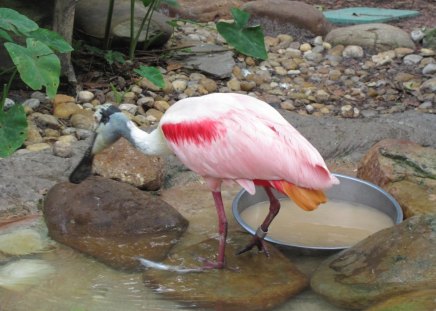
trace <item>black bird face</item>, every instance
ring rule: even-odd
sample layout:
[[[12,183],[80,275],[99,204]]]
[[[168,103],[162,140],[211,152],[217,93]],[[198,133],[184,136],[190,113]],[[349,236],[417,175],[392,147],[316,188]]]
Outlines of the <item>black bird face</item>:
[[[69,176],[69,181],[76,184],[81,182],[92,174],[92,163],[94,155],[111,145],[121,137],[121,132],[119,128],[119,119],[123,119],[124,116],[120,110],[115,106],[108,104],[104,104],[94,114],[97,125],[95,133],[90,147],[86,151],[82,159],[77,166]]]

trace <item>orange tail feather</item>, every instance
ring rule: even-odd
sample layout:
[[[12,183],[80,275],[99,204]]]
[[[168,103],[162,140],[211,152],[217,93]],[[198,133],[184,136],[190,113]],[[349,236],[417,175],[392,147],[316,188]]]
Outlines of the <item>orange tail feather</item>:
[[[306,211],[310,211],[314,210],[321,204],[327,202],[327,198],[322,190],[311,189],[299,187],[293,184],[289,183],[285,181],[282,181],[281,186],[283,186],[281,190],[301,208]]]

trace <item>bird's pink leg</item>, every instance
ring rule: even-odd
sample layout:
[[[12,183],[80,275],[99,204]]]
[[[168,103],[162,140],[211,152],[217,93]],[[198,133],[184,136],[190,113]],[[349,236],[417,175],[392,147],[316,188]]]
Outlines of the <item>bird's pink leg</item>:
[[[228,224],[227,219],[225,214],[224,205],[222,200],[221,191],[213,191],[212,193],[214,200],[218,216],[218,223],[219,241],[218,256],[216,262],[206,262],[202,269],[221,269],[224,267],[225,259],[225,250],[227,234],[227,230]]]
[[[264,251],[269,258],[269,253],[265,243],[264,238],[267,234],[269,226],[275,217],[278,213],[280,209],[280,203],[278,199],[274,195],[270,187],[264,187],[270,201],[270,205],[269,212],[265,219],[261,225],[256,231],[255,235],[252,240],[247,246],[237,253],[238,255],[251,250],[255,245],[259,251]]]

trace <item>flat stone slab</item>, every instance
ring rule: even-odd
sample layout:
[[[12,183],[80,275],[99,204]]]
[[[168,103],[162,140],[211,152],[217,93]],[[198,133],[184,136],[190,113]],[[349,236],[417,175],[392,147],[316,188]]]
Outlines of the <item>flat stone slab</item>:
[[[352,7],[337,10],[333,10],[325,11],[324,15],[327,20],[334,24],[353,24],[376,23],[381,23],[399,19],[417,16],[420,14],[418,11],[412,10],[406,10],[388,9],[368,7]]]
[[[308,283],[307,277],[301,272],[280,252],[270,245],[269,249],[271,254],[269,258],[262,253],[254,251],[237,256],[234,254],[249,242],[250,235],[234,232],[230,232],[226,250],[226,268],[222,270],[213,270],[202,272],[195,272],[183,274],[172,272],[151,269],[144,271],[144,280],[146,284],[154,288],[165,297],[175,299],[187,305],[228,311],[237,310],[269,310],[283,303],[307,287]],[[172,265],[182,265],[188,267],[197,267],[203,264],[197,259],[201,257],[207,260],[214,260],[217,250],[218,241],[214,239],[209,239],[173,253],[164,263]]]

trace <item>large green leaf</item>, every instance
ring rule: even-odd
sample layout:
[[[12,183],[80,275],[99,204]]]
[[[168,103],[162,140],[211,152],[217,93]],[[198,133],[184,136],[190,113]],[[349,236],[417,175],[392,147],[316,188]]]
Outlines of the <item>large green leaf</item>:
[[[14,41],[10,35],[9,36],[8,32],[4,31],[5,30],[0,29],[0,38],[2,38],[7,41],[12,42]]]
[[[67,53],[72,51],[73,49],[69,43],[59,34],[56,32],[51,31],[47,29],[41,28],[38,29],[28,34],[28,36],[42,42],[48,46],[52,49],[61,53]]]
[[[20,105],[14,105],[7,111],[0,111],[0,157],[6,157],[13,153],[17,149],[22,145],[25,140],[27,136],[27,124],[26,115],[22,106]]]
[[[265,60],[268,56],[265,47],[263,31],[260,26],[256,26],[246,27],[250,14],[241,10],[233,8],[231,11],[235,21],[234,23],[218,22],[216,25],[218,31],[228,43],[240,52],[246,55]]]
[[[17,34],[22,33],[27,33],[38,29],[38,25],[34,22],[25,16],[19,13],[14,10],[6,8],[0,8],[0,28],[7,31],[11,31]]]
[[[4,44],[18,70],[21,78],[28,86],[34,90],[41,90],[45,85],[47,94],[51,98],[55,96],[59,85],[59,79],[61,67],[59,59],[49,47],[43,43],[32,38],[26,40],[27,48],[10,42]]]
[[[143,77],[147,78],[147,79],[155,85],[160,88],[164,88],[165,84],[165,82],[162,75],[160,71],[155,67],[140,66],[138,69],[134,69],[134,71]]]

